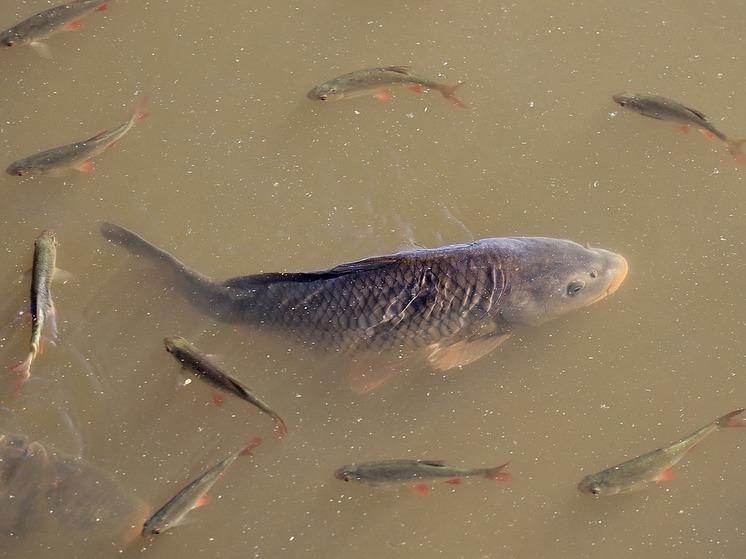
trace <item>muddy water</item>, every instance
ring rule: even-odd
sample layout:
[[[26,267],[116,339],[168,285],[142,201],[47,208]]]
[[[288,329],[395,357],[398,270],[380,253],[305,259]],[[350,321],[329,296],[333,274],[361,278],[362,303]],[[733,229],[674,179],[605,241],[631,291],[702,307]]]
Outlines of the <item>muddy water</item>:
[[[712,435],[680,465],[678,479],[636,494],[594,500],[574,489],[583,476],[678,438],[746,402],[743,371],[746,168],[735,165],[722,144],[619,109],[609,98],[619,91],[657,92],[702,110],[727,134],[746,136],[743,35],[746,13],[737,2],[517,3],[511,5],[486,2],[271,3],[121,0],[83,20],[83,29],[48,39],[55,58],[46,60],[27,47],[0,51],[0,151],[8,161],[89,136],[127,120],[139,96],[147,93],[149,117],[97,161],[95,173],[23,179],[0,177],[0,274],[3,323],[25,306],[33,241],[41,229],[52,228],[60,241],[58,265],[74,277],[53,287],[61,325],[59,343],[39,357],[21,394],[14,395],[12,378],[4,378],[0,429],[44,441],[111,473],[121,490],[156,508],[201,472],[257,435],[265,438],[253,458],[240,458],[214,488],[212,504],[191,514],[193,523],[156,539],[125,544],[118,535],[103,543],[123,556],[306,557],[736,557],[746,544],[744,434],[734,429]],[[188,306],[158,270],[102,240],[97,227],[105,219],[133,229],[204,273],[223,278],[261,271],[308,270],[418,245],[435,246],[492,236],[537,235],[567,238],[620,252],[630,263],[629,277],[613,298],[513,338],[494,353],[450,375],[416,368],[369,395],[355,395],[335,358],[302,352],[287,341],[209,319]],[[476,479],[457,486],[437,485],[429,496],[343,484],[331,475],[344,462],[395,457],[441,459],[464,466],[492,466],[510,460],[511,486]],[[177,366],[161,346],[164,335],[187,336],[271,402],[286,419],[291,433],[280,443],[269,420],[237,400],[215,408],[209,389],[196,383],[177,390]],[[434,91],[417,96],[400,87],[386,105],[368,97],[327,105],[306,99],[308,89],[327,79],[362,67],[404,64],[445,83],[465,82],[458,95],[470,108],[455,108]],[[101,557],[100,551],[74,530],[66,534],[27,534],[4,544],[18,557],[65,556]],[[18,320],[0,331],[0,361],[11,366],[28,351],[29,326]],[[44,1],[27,0],[0,5],[0,28],[49,7]]]

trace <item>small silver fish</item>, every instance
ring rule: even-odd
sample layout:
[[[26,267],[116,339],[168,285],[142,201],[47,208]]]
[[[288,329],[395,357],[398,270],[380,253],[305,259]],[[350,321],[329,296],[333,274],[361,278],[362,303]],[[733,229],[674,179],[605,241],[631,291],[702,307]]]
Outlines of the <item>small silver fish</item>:
[[[258,438],[248,443],[245,447],[231,454],[193,481],[180,491],[144,523],[141,533],[142,536],[147,537],[153,536],[179,525],[190,511],[210,501],[206,494],[228,467],[240,456],[251,455],[251,450],[260,443],[262,439]]]
[[[674,122],[682,125],[682,131],[686,131],[691,125],[704,131],[708,137],[715,137],[724,142],[731,156],[740,164],[746,164],[746,155],[742,150],[742,146],[746,143],[746,139],[733,139],[728,137],[714,126],[700,111],[691,108],[671,99],[655,95],[620,93],[612,97],[615,102],[621,106],[645,116],[659,120]]]
[[[147,100],[147,96],[142,96],[139,100],[131,118],[117,127],[100,133],[94,136],[82,141],[47,150],[11,163],[5,171],[9,175],[22,177],[30,175],[46,175],[59,176],[71,169],[75,169],[81,172],[90,173],[94,171],[95,167],[91,159],[105,151],[113,148],[126,133],[138,122],[145,118],[148,114],[143,110]]]
[[[512,481],[510,474],[504,471],[508,463],[492,468],[466,468],[446,465],[443,461],[396,459],[365,462],[341,467],[334,474],[335,478],[344,481],[352,481],[376,487],[409,484],[415,484],[415,490],[421,494],[426,494],[428,490],[427,485],[422,482],[436,480],[443,480],[449,483],[459,484],[462,477],[478,476],[506,483]]]
[[[425,88],[438,90],[451,104],[461,107],[467,106],[455,96],[455,92],[464,82],[459,82],[454,85],[444,85],[413,74],[409,66],[393,66],[381,68],[370,68],[356,71],[332,79],[314,88],[307,94],[308,98],[313,100],[330,101],[353,98],[371,94],[381,100],[388,101],[392,96],[386,87],[396,84],[409,84],[409,88],[416,93],[421,93]]]
[[[182,365],[183,369],[191,372],[199,378],[218,389],[234,395],[241,399],[250,403],[272,418],[278,426],[281,436],[287,433],[287,428],[285,422],[276,412],[253,393],[250,388],[230,375],[213,362],[210,358],[181,336],[164,338],[165,349]]]
[[[43,56],[50,58],[51,54],[47,46],[40,42],[43,39],[60,32],[80,29],[81,25],[78,20],[93,12],[106,10],[108,0],[74,0],[38,13],[0,33],[0,47],[10,47],[24,45],[30,45]]]
[[[639,490],[643,488],[653,481],[666,481],[676,477],[671,468],[681,460],[687,452],[712,432],[722,427],[745,427],[744,423],[733,418],[742,413],[745,409],[738,409],[721,417],[666,447],[660,448],[597,473],[585,477],[578,485],[578,490],[583,493],[598,495],[608,495]]]
[[[57,242],[54,233],[49,230],[44,230],[35,241],[33,260],[30,299],[30,311],[32,323],[32,333],[29,353],[25,360],[10,369],[21,376],[15,388],[20,389],[22,385],[31,375],[31,366],[42,347],[42,335],[45,325],[49,323],[50,339],[55,340],[57,331],[56,322],[56,312],[51,293],[51,284],[55,269]]]

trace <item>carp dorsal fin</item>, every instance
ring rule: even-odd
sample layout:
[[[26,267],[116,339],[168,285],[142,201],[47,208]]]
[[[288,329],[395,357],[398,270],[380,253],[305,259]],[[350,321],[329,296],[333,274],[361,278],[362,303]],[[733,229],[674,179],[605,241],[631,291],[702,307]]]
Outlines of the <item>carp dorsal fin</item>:
[[[233,278],[221,282],[224,287],[240,288],[249,287],[253,285],[265,285],[284,282],[303,283],[336,278],[351,274],[376,270],[398,263],[402,260],[393,256],[370,257],[356,262],[346,263],[327,270],[312,272],[274,272],[250,275]]]
[[[429,346],[431,352],[428,358],[430,362],[436,370],[443,371],[468,364],[491,352],[508,338],[511,334],[511,332],[473,339],[466,339],[451,343],[448,339],[444,340],[439,343]]]

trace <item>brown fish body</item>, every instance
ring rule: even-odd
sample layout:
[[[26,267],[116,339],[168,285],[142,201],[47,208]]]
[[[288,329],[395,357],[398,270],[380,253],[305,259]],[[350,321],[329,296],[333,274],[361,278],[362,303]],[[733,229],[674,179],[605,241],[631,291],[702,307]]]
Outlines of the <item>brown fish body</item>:
[[[741,151],[746,139],[734,139],[729,137],[712,124],[703,113],[672,99],[656,95],[620,93],[613,96],[613,100],[622,107],[631,110],[649,118],[676,123],[682,126],[685,131],[690,125],[700,129],[722,141],[726,146],[734,159],[741,164],[746,164],[746,155]]]
[[[628,265],[622,256],[599,249],[588,249],[570,241],[545,238],[498,238],[439,248],[408,251],[344,264],[325,271],[305,273],[268,273],[216,281],[196,272],[131,231],[105,222],[100,229],[106,238],[152,260],[175,273],[182,290],[193,305],[223,321],[246,323],[292,333],[308,345],[343,352],[425,351],[433,366],[443,370],[473,361],[500,344],[515,328],[540,324],[566,312],[589,305],[614,292],[626,275]]]
[[[252,392],[250,388],[236,379],[217,365],[210,357],[202,352],[187,340],[180,336],[165,338],[164,343],[166,349],[175,359],[181,363],[184,369],[192,373],[207,383],[220,390],[231,394],[253,405],[273,419],[277,425],[281,435],[287,434],[287,428],[285,423],[278,413]]]
[[[24,437],[0,432],[0,501],[4,504],[0,509],[0,542],[5,543],[4,536],[12,533],[15,538],[24,538],[26,543],[58,539],[64,535],[64,545],[69,546],[71,541],[117,539],[131,536],[130,527],[147,514],[147,506],[133,495],[125,491],[110,474],[97,466],[61,452],[44,442],[30,440]]]
[[[409,84],[414,91],[419,92],[424,88],[431,89],[438,91],[451,103],[464,108],[466,105],[455,97],[455,91],[464,83],[460,82],[454,85],[445,85],[414,74],[409,66],[392,66],[390,67],[368,68],[348,73],[329,80],[311,90],[307,95],[308,99],[326,101],[331,101],[354,98],[371,94],[378,94],[391,85],[402,84]]]
[[[58,5],[36,14],[0,33],[0,47],[12,47],[26,44],[39,47],[40,40],[62,31],[78,29],[80,25],[77,20],[95,11],[101,11],[106,9],[106,5],[109,0],[77,0]],[[41,52],[48,56],[45,51]]]

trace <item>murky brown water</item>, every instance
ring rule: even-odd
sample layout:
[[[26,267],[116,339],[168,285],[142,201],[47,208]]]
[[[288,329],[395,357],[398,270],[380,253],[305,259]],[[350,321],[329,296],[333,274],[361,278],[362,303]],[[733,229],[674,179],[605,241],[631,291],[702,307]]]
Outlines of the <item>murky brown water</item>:
[[[60,242],[57,264],[76,278],[53,288],[60,319],[60,342],[37,359],[33,378],[16,398],[11,375],[2,381],[1,429],[40,439],[112,473],[123,489],[155,509],[192,478],[254,437],[265,437],[254,458],[240,458],[214,488],[212,504],[189,514],[193,523],[150,541],[138,539],[117,556],[308,557],[739,557],[746,543],[744,437],[737,429],[715,434],[678,466],[679,479],[633,494],[597,500],[575,491],[582,476],[669,442],[746,403],[743,371],[746,168],[736,166],[721,143],[618,109],[609,96],[627,90],[665,94],[703,111],[727,134],[746,136],[743,32],[746,14],[739,2],[525,2],[508,5],[491,2],[222,2],[120,0],[83,20],[84,29],[48,39],[55,58],[46,60],[27,47],[0,51],[0,141],[6,162],[85,137],[125,121],[140,94],[148,94],[150,115],[113,150],[96,159],[96,173],[26,179],[0,177],[0,274],[2,323],[25,308],[33,240],[44,227],[54,229]],[[104,219],[133,229],[204,273],[223,278],[261,271],[310,270],[417,245],[436,246],[492,236],[539,235],[573,239],[622,253],[631,264],[628,279],[611,299],[513,338],[487,357],[450,375],[417,369],[369,395],[353,394],[334,360],[302,352],[287,341],[216,323],[188,306],[148,263],[104,242],[97,229]],[[474,479],[459,486],[437,485],[428,497],[344,484],[331,475],[343,463],[393,457],[442,459],[466,466],[493,466],[511,459],[512,486]],[[216,409],[205,386],[176,389],[177,365],[162,347],[163,336],[181,334],[212,354],[279,409],[291,431],[280,443],[269,420],[237,400]],[[317,83],[357,68],[410,63],[420,74],[448,83],[466,80],[459,93],[470,109],[452,107],[435,91],[418,96],[399,88],[388,105],[367,97],[334,104],[313,103],[304,96]],[[79,533],[3,542],[18,557],[59,556],[102,557]],[[28,351],[29,326],[18,321],[0,331],[0,364],[12,365]],[[44,1],[28,0],[0,6],[2,29],[50,5]]]

